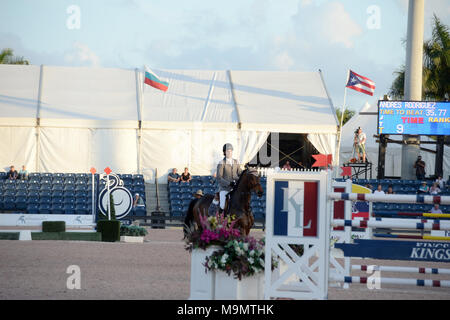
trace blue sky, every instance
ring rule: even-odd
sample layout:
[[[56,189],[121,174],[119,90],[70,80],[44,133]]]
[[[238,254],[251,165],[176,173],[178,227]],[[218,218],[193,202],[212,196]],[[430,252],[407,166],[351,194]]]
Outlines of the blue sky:
[[[375,96],[371,97],[352,90],[348,91],[347,104],[351,109],[359,110],[366,100],[372,103],[388,91],[393,78],[393,72],[405,62],[405,46],[401,41],[406,38],[408,0],[341,0],[241,0],[237,1],[195,0],[186,1],[178,0],[93,0],[3,0],[0,15],[0,48],[12,47],[16,55],[25,56],[33,64],[127,68],[141,67],[145,64],[153,68],[168,69],[263,70],[308,71],[322,70],[334,105],[338,107],[342,106],[345,81],[348,68],[376,82]],[[446,0],[425,0],[425,40],[431,35],[431,19],[434,11],[445,24],[450,25],[450,3]],[[73,21],[73,11],[67,11],[73,5],[79,8],[80,29],[69,29],[66,22]]]

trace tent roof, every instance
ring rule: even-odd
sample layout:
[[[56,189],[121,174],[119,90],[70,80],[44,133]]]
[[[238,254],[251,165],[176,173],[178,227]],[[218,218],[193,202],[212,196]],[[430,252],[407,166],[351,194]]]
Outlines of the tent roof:
[[[41,126],[52,127],[117,128],[137,128],[140,119],[144,128],[173,129],[197,129],[201,128],[230,129],[256,130],[261,131],[302,133],[337,133],[337,120],[323,81],[320,72],[235,71],[181,70],[154,70],[161,79],[169,82],[169,88],[166,93],[143,84],[143,75],[141,71],[120,69],[73,67],[0,65],[0,125],[34,126],[38,117]],[[41,92],[39,105],[39,87]]]

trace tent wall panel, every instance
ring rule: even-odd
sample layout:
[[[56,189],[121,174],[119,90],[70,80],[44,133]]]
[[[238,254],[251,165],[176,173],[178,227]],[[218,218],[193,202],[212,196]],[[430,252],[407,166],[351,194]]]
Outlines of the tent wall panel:
[[[35,137],[36,130],[32,127],[0,127],[0,151],[0,165],[2,169],[9,171],[9,167],[13,164],[18,172],[21,169],[22,165],[26,166],[28,171],[31,172],[36,171],[36,135]]]
[[[98,172],[102,172],[108,166],[116,173],[126,173],[135,174],[138,172],[137,163],[138,156],[137,137],[137,130],[133,129],[96,129],[92,131],[92,165],[96,168]]]
[[[66,128],[40,128],[39,161],[39,168],[41,172],[73,172],[78,173],[89,172],[92,162],[91,160],[92,150],[91,142],[92,138],[92,129]]]

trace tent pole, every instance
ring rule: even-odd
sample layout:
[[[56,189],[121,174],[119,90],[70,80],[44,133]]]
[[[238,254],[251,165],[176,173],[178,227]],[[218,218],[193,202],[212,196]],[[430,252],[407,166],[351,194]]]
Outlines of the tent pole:
[[[136,81],[137,96],[138,108],[138,130],[137,134],[138,142],[138,151],[137,168],[138,174],[142,174],[142,162],[141,158],[142,152],[142,123],[143,101],[143,84],[141,80],[140,73],[138,68],[135,69]]]
[[[339,129],[338,142],[338,146],[336,154],[336,161],[338,167],[339,165],[340,149],[341,143],[342,129],[343,125],[343,121],[345,109],[346,99],[347,92],[347,88],[345,85],[344,94],[343,103],[341,111],[341,116]],[[335,170],[335,176],[337,179],[338,175],[338,171],[340,170]],[[349,74],[349,70],[347,73],[347,79],[346,83],[347,85]]]
[[[43,83],[44,65],[42,64],[41,63],[40,70],[39,84],[38,93],[37,109],[36,116],[36,128],[35,126],[36,132],[36,151],[35,168],[36,172],[40,172],[40,119],[40,113],[42,97]]]

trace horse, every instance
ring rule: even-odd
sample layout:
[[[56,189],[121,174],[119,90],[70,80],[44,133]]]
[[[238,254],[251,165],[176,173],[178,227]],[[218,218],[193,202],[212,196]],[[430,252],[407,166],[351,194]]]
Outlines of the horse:
[[[260,178],[256,170],[247,167],[241,174],[233,190],[227,195],[224,213],[227,216],[235,216],[237,220],[235,226],[239,228],[241,232],[241,234],[247,236],[254,222],[254,218],[250,207],[251,193],[256,191],[258,197],[262,197],[263,193],[262,187],[260,183]],[[190,229],[194,220],[198,228],[201,228],[199,215],[208,216],[208,210],[215,195],[208,194],[201,198],[192,200],[188,209],[185,220],[185,226]],[[184,231],[186,238],[186,227]]]

